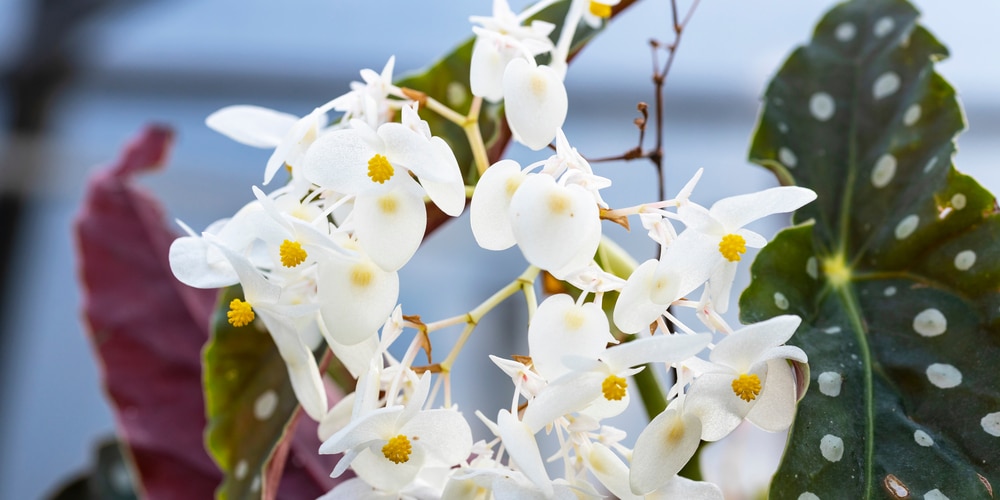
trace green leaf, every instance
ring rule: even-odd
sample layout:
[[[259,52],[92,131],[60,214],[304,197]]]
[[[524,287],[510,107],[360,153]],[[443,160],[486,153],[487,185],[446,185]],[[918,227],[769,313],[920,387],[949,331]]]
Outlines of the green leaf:
[[[272,340],[260,321],[238,329],[227,322],[226,312],[231,299],[243,297],[242,290],[235,286],[227,289],[221,295],[213,320],[213,335],[204,352],[204,382],[208,421],[206,439],[209,451],[226,476],[215,494],[222,499],[262,498],[262,491],[275,492],[278,484],[270,484],[268,471],[276,450],[285,438],[299,405],[287,376],[287,369]]]
[[[1000,226],[993,195],[951,166],[955,136],[965,125],[953,88],[933,69],[947,50],[917,22],[918,12],[904,0],[857,0],[837,6],[820,21],[811,44],[796,49],[771,83],[750,154],[751,160],[773,170],[781,180],[817,190],[818,200],[795,214],[796,221],[809,221],[779,234],[759,255],[752,268],[753,282],[741,297],[742,320],[754,322],[787,312],[801,315],[805,321],[790,343],[801,346],[810,357],[812,387],[800,404],[786,453],[772,486],[772,498],[798,498],[807,490],[820,498],[932,498],[935,490],[952,499],[991,498],[993,485],[1000,485],[1000,381],[996,367],[1000,359]]]

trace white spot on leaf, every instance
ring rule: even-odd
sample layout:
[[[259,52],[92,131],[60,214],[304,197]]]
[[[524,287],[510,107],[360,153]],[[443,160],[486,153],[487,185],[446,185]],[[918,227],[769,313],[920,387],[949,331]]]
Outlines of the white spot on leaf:
[[[278,402],[278,398],[277,393],[273,390],[268,390],[260,395],[255,401],[254,406],[254,414],[257,419],[263,421],[271,417],[276,409]]]
[[[931,447],[934,443],[933,439],[925,432],[921,430],[916,430],[914,433],[914,439],[917,444],[923,447]]]
[[[965,271],[971,268],[976,263],[976,253],[971,250],[964,250],[957,254],[954,259],[954,264],[955,268],[961,271]]]
[[[877,100],[887,97],[895,93],[900,87],[901,81],[899,75],[894,72],[890,71],[883,74],[876,79],[873,85],[873,97]]]
[[[789,149],[785,147],[779,148],[778,155],[779,161],[787,167],[790,168],[794,168],[797,164],[797,156]]]
[[[774,292],[774,300],[776,307],[783,310],[787,310],[789,306],[789,302],[785,296],[780,292]]]
[[[980,423],[984,431],[990,435],[1000,437],[1000,412],[996,412],[988,414],[981,419]]]
[[[897,162],[894,156],[886,154],[878,159],[872,171],[871,178],[871,182],[875,188],[883,188],[892,180],[896,171]]]
[[[924,169],[924,172],[927,173],[931,171],[935,166],[938,160],[938,158],[936,157],[932,157],[928,162]]]
[[[919,119],[921,115],[921,107],[919,103],[914,103],[908,108],[904,114],[903,121],[904,125],[911,126],[915,124]]]
[[[810,277],[814,279],[818,279],[818,262],[815,256],[807,258],[806,267],[806,272]]]
[[[958,210],[964,209],[967,203],[967,200],[964,194],[960,193],[957,193],[951,197],[951,203],[952,207]]]
[[[820,497],[819,497],[813,493],[809,492],[802,492],[804,493],[800,494],[797,500],[820,500]]]
[[[897,291],[896,287],[892,286],[889,286],[884,289],[883,293],[886,297],[890,297],[896,295]]]
[[[837,40],[843,42],[847,42],[853,39],[856,33],[856,29],[855,25],[849,22],[844,22],[837,26],[835,30],[835,36]]]
[[[816,92],[810,99],[809,108],[813,117],[820,121],[827,121],[834,115],[836,108],[833,98],[827,92]]]
[[[878,37],[883,37],[888,34],[893,30],[894,26],[894,20],[889,17],[881,17],[875,24],[873,28],[873,33]]]
[[[962,375],[960,371],[952,365],[948,364],[935,363],[930,365],[926,370],[926,374],[930,382],[937,387],[944,389],[956,387],[962,383]]]
[[[942,493],[939,489],[934,489],[927,492],[924,496],[924,500],[951,500],[947,496]]]
[[[841,331],[841,327],[837,326],[832,326],[834,327],[829,327],[824,330],[825,333],[829,334],[833,334],[840,333]]]
[[[929,308],[915,315],[913,322],[913,329],[920,335],[926,337],[933,337],[943,334],[947,329],[947,319],[937,308]]]
[[[784,134],[788,132],[788,125],[782,122],[778,124],[778,128],[780,132]]]
[[[901,240],[910,236],[919,225],[919,217],[914,214],[910,214],[902,219],[897,225],[894,232],[896,239]]]
[[[843,379],[840,373],[827,371],[820,374],[818,380],[820,392],[826,396],[835,397],[839,396],[842,386]]]
[[[844,451],[844,444],[842,438],[829,434],[827,434],[821,439],[820,450],[825,459],[831,462],[837,462],[842,459]]]
[[[248,471],[248,465],[245,459],[239,461],[234,469],[234,475],[237,480],[242,480],[245,478]]]

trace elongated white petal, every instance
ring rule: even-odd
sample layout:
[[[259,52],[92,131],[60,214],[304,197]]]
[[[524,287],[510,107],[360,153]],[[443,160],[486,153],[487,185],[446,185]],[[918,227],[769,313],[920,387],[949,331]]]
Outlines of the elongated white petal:
[[[788,362],[780,358],[776,358],[767,362],[767,376],[763,383],[761,393],[746,418],[762,429],[772,432],[777,432],[787,429],[792,423],[795,415],[796,389],[792,369]]]
[[[296,169],[300,168],[303,162],[305,152],[317,137],[320,125],[319,121],[325,112],[319,109],[314,109],[311,113],[299,119],[283,137],[269,158],[265,168],[264,185],[268,184],[284,163]]]
[[[583,372],[570,374],[547,386],[533,399],[529,403],[524,413],[522,422],[533,433],[537,432],[561,416],[582,410],[587,407],[601,395],[601,384],[607,375],[603,373],[593,372]]]
[[[728,366],[738,372],[745,372],[760,359],[763,354],[768,350],[783,344],[788,341],[801,323],[801,318],[794,315],[782,315],[738,329],[722,341],[714,348],[710,357],[711,361]]]
[[[378,185],[368,176],[369,162],[377,152],[362,138],[361,133],[354,129],[343,129],[330,132],[317,139],[306,153],[301,170],[306,179],[322,187],[343,194],[353,194],[374,189]],[[401,175],[398,171],[392,175]]]
[[[405,265],[415,253],[423,238],[426,225],[426,213],[419,187],[410,177],[402,177],[393,183],[395,186],[385,191],[362,193],[357,196],[353,214],[355,226],[355,235],[362,249],[379,267],[387,271],[396,271]]]
[[[669,364],[682,361],[701,352],[712,340],[711,334],[686,335],[681,333],[670,335],[658,335],[639,339],[612,347],[606,350],[600,357],[616,371],[648,363],[657,362]]]
[[[272,148],[277,146],[285,135],[300,118],[296,116],[262,107],[250,105],[236,105],[225,107],[213,113],[206,118],[206,126],[240,143],[259,148]]]
[[[395,463],[387,459],[380,451],[381,445],[373,448],[368,448],[360,452],[352,464],[353,471],[367,483],[376,488],[385,491],[398,491],[413,481],[425,464],[425,452],[420,446],[413,446],[407,462]]]
[[[711,215],[728,228],[740,228],[748,223],[769,215],[794,211],[815,199],[817,194],[809,189],[796,186],[782,186],[751,193],[725,198],[715,203],[710,210]]]
[[[256,310],[266,326],[286,366],[294,393],[307,414],[316,421],[321,421],[328,410],[328,405],[325,388],[313,353],[303,342],[290,320],[273,313],[264,306],[258,306]]]
[[[418,178],[438,182],[446,182],[452,178],[451,166],[457,167],[457,160],[453,163],[440,157],[441,152],[426,137],[414,130],[400,123],[391,122],[381,125],[377,131],[378,136],[385,142],[385,155],[394,166],[400,166],[413,172]]]
[[[318,436],[320,440],[324,442],[345,427],[351,422],[351,415],[355,400],[356,393],[353,392],[346,395],[339,400],[334,405],[323,417],[319,423],[318,430]]]
[[[503,99],[503,77],[504,71],[511,58],[501,52],[492,38],[479,36],[474,43],[470,67],[470,89],[473,95],[480,96],[490,102],[497,102]]]
[[[398,273],[384,271],[367,258],[349,259],[337,257],[319,261],[318,297],[321,315],[327,329],[338,342],[345,345],[354,345],[376,335],[378,330],[391,313],[397,302],[399,291]]]
[[[651,493],[646,495],[645,500],[673,500],[677,499],[692,500],[724,500],[724,496],[722,491],[716,484],[705,481],[696,481],[680,476],[675,476],[662,487]]]
[[[518,163],[513,160],[503,160],[488,168],[478,182],[471,201],[470,210],[470,220],[473,234],[480,247],[490,250],[503,250],[516,244],[509,213],[511,199],[525,178]]]
[[[591,195],[578,185],[564,186],[557,185],[552,177],[544,174],[535,174],[525,179],[511,199],[510,211],[513,231],[518,244],[527,261],[560,277],[560,271],[569,272],[577,269],[565,269],[574,264],[579,268],[585,267],[593,258],[599,244],[601,235],[599,210]]]
[[[708,283],[711,291],[711,300],[716,312],[721,314],[728,311],[729,304],[732,293],[732,288],[738,266],[737,262],[723,261],[719,262]]]
[[[448,166],[446,171],[447,180],[439,182],[428,179],[420,179],[421,184],[434,204],[438,206],[443,212],[452,217],[457,217],[464,211],[466,200],[465,183],[463,179],[453,152],[444,140],[438,137],[432,137],[431,143],[440,161]]]
[[[342,482],[338,484],[332,490],[321,496],[316,500],[394,500],[398,498],[398,495],[390,493],[384,493],[374,490],[372,486],[367,483],[361,478],[355,477]]]
[[[370,443],[385,440],[387,435],[392,434],[396,429],[396,422],[402,410],[402,406],[393,406],[374,410],[355,420],[325,441],[320,447],[319,452],[323,454],[334,454],[344,452],[350,449],[362,447]]]
[[[690,459],[698,447],[702,433],[701,424],[695,415],[683,414],[678,409],[667,409],[651,421],[638,437],[633,451],[631,463],[630,483],[632,494],[645,495],[663,486],[678,473]]]
[[[607,489],[612,494],[622,500],[642,500],[641,496],[632,493],[629,482],[629,467],[606,446],[600,443],[592,443],[581,455],[588,468]]]
[[[553,487],[544,465],[534,434],[527,425],[518,420],[506,410],[500,410],[497,419],[497,423],[503,443],[512,461],[517,465],[518,469],[548,496],[553,495]]]
[[[207,289],[226,287],[239,282],[239,278],[229,261],[222,258],[211,258],[210,251],[214,248],[201,237],[181,237],[172,242],[169,251],[169,262],[172,272],[177,279],[188,286]]]
[[[377,354],[379,347],[379,339],[374,335],[369,336],[360,342],[352,345],[346,345],[340,342],[331,334],[323,321],[319,321],[320,329],[327,344],[340,363],[344,365],[353,377],[357,378],[369,368],[370,360]]]
[[[470,455],[473,443],[471,429],[467,421],[459,412],[449,409],[433,409],[419,412],[400,429],[400,433],[409,436],[415,436],[420,439],[415,443],[425,449],[428,458],[438,461],[441,465],[450,466],[455,465],[463,461]]]
[[[569,295],[559,294],[547,298],[538,308],[530,324],[528,334],[529,352],[537,372],[549,381],[553,381],[570,370],[563,364],[563,358],[569,356],[580,356],[594,360],[614,338],[610,333],[608,321],[602,309],[594,303],[586,303],[578,306]]]
[[[565,87],[560,77],[553,69],[546,66],[534,66],[524,59],[514,59],[508,63],[503,76],[503,84],[506,114],[509,125],[516,138],[533,150],[540,150],[551,143],[564,123],[568,108],[568,100]]]

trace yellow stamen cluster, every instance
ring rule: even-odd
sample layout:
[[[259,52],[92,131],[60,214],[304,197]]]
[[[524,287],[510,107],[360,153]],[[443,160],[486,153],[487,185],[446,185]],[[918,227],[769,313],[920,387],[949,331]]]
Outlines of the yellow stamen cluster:
[[[598,17],[606,19],[611,17],[612,11],[612,6],[592,0],[589,4],[589,9],[590,13]]]
[[[228,322],[235,327],[242,327],[248,325],[254,320],[255,316],[250,304],[235,297],[230,303],[230,309],[227,313]]]
[[[289,268],[295,267],[303,263],[306,259],[307,253],[302,247],[300,243],[296,241],[292,241],[285,239],[279,248],[280,259],[283,266]]]
[[[733,380],[732,385],[733,392],[744,401],[749,402],[755,400],[760,393],[762,388],[760,380],[758,376],[754,374],[741,374],[738,378]]]
[[[746,241],[742,236],[735,234],[726,234],[719,243],[719,251],[728,261],[732,262],[741,261],[741,254],[746,253]]]
[[[412,446],[410,440],[404,435],[400,434],[390,439],[382,448],[382,452],[386,459],[398,464],[407,462],[412,451]]]
[[[374,182],[382,184],[393,177],[394,173],[394,168],[384,155],[376,154],[368,161],[368,175],[372,180]]]
[[[625,379],[614,375],[610,375],[602,382],[602,391],[605,398],[610,401],[617,401],[623,399],[626,394],[627,383]]]

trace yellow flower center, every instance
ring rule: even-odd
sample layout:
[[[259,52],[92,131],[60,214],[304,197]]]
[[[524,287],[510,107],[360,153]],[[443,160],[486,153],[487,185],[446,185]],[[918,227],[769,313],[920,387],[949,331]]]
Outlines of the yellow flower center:
[[[741,254],[746,253],[746,241],[742,236],[735,234],[726,234],[719,243],[719,251],[725,258],[731,262],[741,261]]]
[[[404,435],[400,434],[390,439],[382,448],[382,452],[386,459],[398,464],[407,462],[412,451],[412,446],[410,440]]]
[[[602,391],[605,398],[610,401],[617,401],[623,399],[626,394],[627,383],[625,379],[614,375],[610,375],[602,382]]]
[[[732,385],[733,392],[744,401],[749,402],[753,401],[760,394],[762,386],[759,377],[754,374],[741,374],[739,377],[733,380]]]
[[[376,154],[368,161],[368,176],[375,182],[382,184],[393,177],[394,173],[394,168],[384,155]]]
[[[302,247],[300,243],[296,241],[292,241],[285,239],[279,248],[280,259],[283,266],[289,268],[295,267],[301,264],[306,260],[307,252]]]
[[[230,303],[230,309],[227,313],[228,322],[235,327],[242,327],[250,323],[254,320],[255,316],[250,304],[235,297]]]
[[[364,288],[371,284],[374,278],[374,272],[370,269],[368,265],[362,263],[360,264],[356,264],[351,270],[349,279],[353,285],[360,288]]]
[[[595,1],[591,1],[589,4],[589,9],[590,13],[598,17],[606,19],[610,17],[612,13],[612,6]]]

